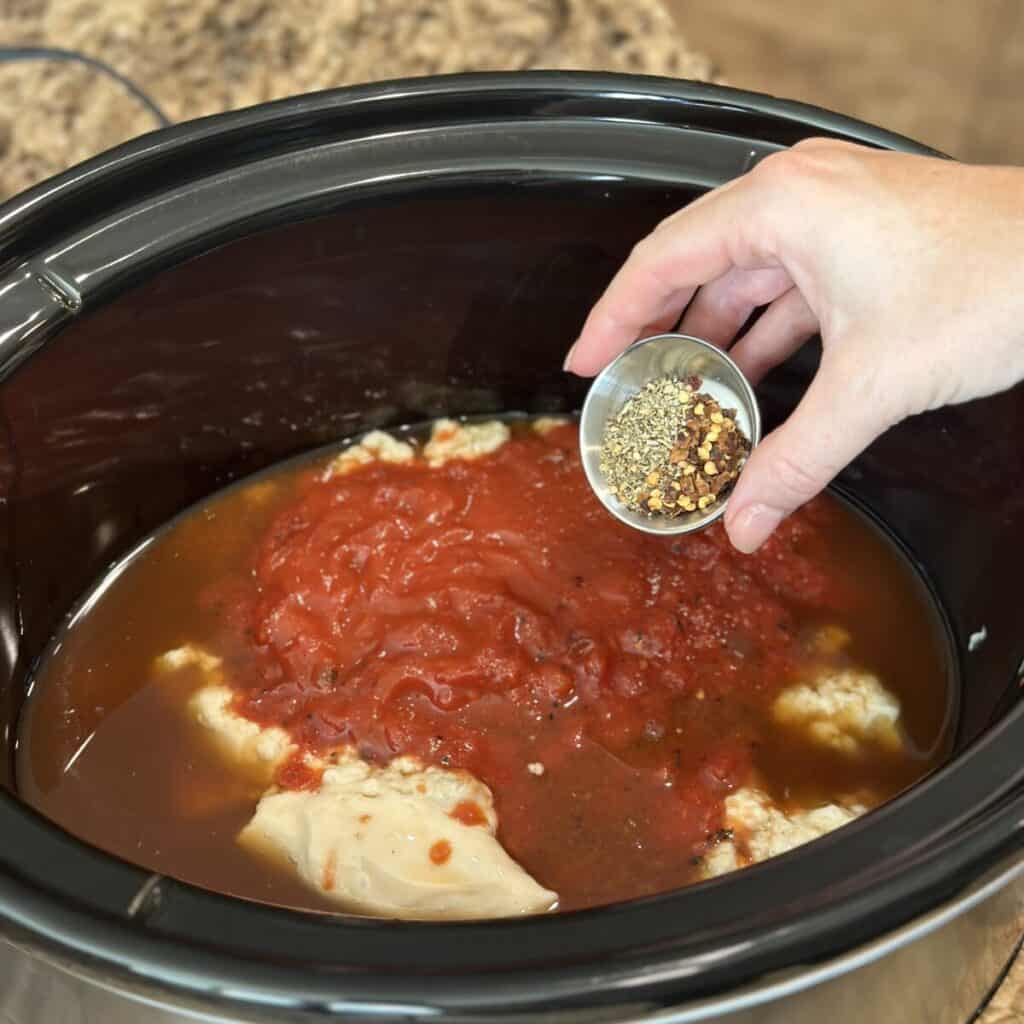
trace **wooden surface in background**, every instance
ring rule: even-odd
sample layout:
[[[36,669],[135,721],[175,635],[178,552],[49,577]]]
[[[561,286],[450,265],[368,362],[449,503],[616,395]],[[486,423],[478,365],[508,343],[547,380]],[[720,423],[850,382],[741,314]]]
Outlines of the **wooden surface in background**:
[[[1024,0],[968,0],[940,3],[930,0],[788,0],[665,0],[691,44],[709,55],[729,84],[808,102],[860,118],[910,136],[959,158],[975,162],[1024,163]]]

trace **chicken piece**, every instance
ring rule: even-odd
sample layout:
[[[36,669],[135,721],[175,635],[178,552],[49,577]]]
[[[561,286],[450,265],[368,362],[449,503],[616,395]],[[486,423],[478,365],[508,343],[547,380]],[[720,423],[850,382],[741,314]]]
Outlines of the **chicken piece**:
[[[400,441],[383,431],[371,431],[359,443],[347,448],[334,458],[327,468],[324,479],[345,474],[374,461],[401,463],[412,461],[415,455],[415,450],[409,443]]]
[[[811,809],[787,814],[762,791],[752,787],[743,787],[725,799],[724,827],[732,837],[719,842],[704,855],[702,867],[705,878],[714,877],[786,852],[802,844],[826,834],[853,820],[865,811],[866,807],[859,803],[842,806],[832,803]]]
[[[849,756],[864,755],[871,746],[895,753],[903,748],[903,741],[899,727],[900,705],[898,699],[881,685],[876,677],[865,672],[847,669],[827,671],[812,682],[796,685],[785,690],[777,697],[773,706],[773,718],[781,725],[803,731],[811,741]]]
[[[241,767],[262,777],[269,783],[275,770],[294,752],[295,746],[287,732],[280,727],[263,727],[237,713],[231,706],[235,695],[233,690],[225,685],[207,685],[196,691],[189,702],[189,709],[220,749],[224,756]]]
[[[406,757],[380,769],[352,756],[338,766],[326,769],[319,790],[270,792],[263,797],[252,820],[238,838],[246,846],[292,867],[304,882],[346,910],[380,916],[421,919],[464,919],[515,916],[552,910],[558,895],[540,886],[508,856],[495,836],[497,824],[490,789],[467,773],[420,766]]]
[[[423,766],[413,758],[397,758],[384,768],[371,766],[347,748],[334,752],[317,791],[265,791],[253,818],[237,838],[244,846],[275,859],[346,910],[394,917],[456,919],[507,916],[547,911],[557,904],[557,895],[541,887],[507,855],[496,837],[498,822],[489,788],[468,773]],[[226,683],[221,659],[194,645],[183,646],[158,657],[156,667],[163,672],[196,667],[206,683],[194,692],[188,707],[228,760],[246,776],[268,785],[279,767],[298,749],[287,732],[279,727],[264,727],[238,714],[232,707],[234,692]],[[306,763],[321,769],[326,761],[306,754]]]
[[[265,728],[237,713],[232,707],[234,692],[226,683],[222,659],[195,644],[187,644],[166,652],[155,659],[154,668],[161,675],[194,667],[201,675],[204,685],[195,690],[188,702],[189,711],[204,728],[226,758],[256,777],[262,778],[265,784],[269,783],[276,768],[288,758],[295,748],[288,733],[280,728]]]
[[[440,419],[434,423],[430,440],[424,447],[424,456],[431,468],[437,468],[454,459],[475,459],[497,450],[509,440],[510,432],[506,424],[497,420],[471,424],[461,424],[449,419]]]
[[[202,673],[208,684],[217,685],[223,684],[222,659],[195,645],[190,643],[167,651],[155,659],[154,668],[160,675],[194,667]]]
[[[569,417],[557,416],[541,416],[533,420],[532,425],[532,429],[537,433],[541,435],[545,435],[551,431],[570,422]]]

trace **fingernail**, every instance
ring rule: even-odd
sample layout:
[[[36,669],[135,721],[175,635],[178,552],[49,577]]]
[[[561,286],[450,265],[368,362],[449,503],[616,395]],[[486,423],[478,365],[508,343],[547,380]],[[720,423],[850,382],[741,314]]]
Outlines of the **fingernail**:
[[[749,554],[757,550],[768,538],[785,517],[785,513],[775,508],[762,504],[753,504],[743,509],[726,523],[727,532],[734,547],[742,553]]]
[[[563,366],[563,371],[569,371],[573,355],[577,347],[578,341],[572,345],[567,354],[564,361]]]

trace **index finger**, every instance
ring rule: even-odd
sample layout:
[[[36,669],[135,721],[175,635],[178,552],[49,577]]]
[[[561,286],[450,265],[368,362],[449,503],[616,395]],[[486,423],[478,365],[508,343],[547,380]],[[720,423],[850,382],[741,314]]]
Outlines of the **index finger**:
[[[678,319],[698,287],[718,277],[734,266],[748,267],[770,265],[746,240],[753,212],[746,175],[708,193],[673,215],[637,244],[590,313],[579,337],[566,360],[566,369],[583,376],[593,376],[640,336],[647,325]]]

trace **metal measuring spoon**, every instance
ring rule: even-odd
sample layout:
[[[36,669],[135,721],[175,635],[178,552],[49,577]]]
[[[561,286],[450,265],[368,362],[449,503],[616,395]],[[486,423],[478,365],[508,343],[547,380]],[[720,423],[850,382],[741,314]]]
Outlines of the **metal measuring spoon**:
[[[607,423],[616,417],[626,402],[651,381],[668,375],[684,379],[695,376],[701,379],[700,391],[708,394],[724,408],[736,408],[735,423],[754,447],[761,439],[761,418],[759,406],[751,385],[730,357],[720,348],[695,337],[669,333],[639,340],[624,351],[595,378],[582,407],[579,434],[582,463],[589,484],[605,508],[623,523],[650,534],[679,535],[704,529],[724,514],[729,497],[715,502],[706,509],[672,517],[642,513],[629,509],[609,492],[609,486],[600,469],[600,453]]]

